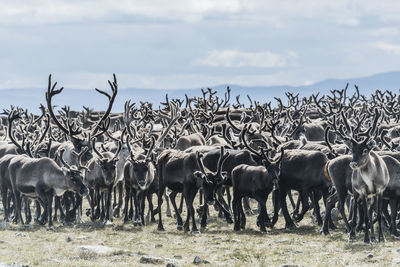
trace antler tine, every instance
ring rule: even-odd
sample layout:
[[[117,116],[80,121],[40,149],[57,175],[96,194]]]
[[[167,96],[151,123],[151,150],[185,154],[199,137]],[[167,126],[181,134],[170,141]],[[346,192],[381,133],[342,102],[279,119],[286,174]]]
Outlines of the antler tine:
[[[48,110],[50,115],[54,122],[57,126],[60,129],[68,135],[70,134],[67,128],[61,124],[54,113],[52,104],[52,100],[53,96],[54,96],[61,93],[64,88],[64,87],[59,88],[61,89],[55,90],[57,83],[56,81],[52,87],[51,76],[52,76],[50,73],[48,81],[48,89],[46,93],[46,101]]]
[[[207,177],[207,171],[206,173],[205,167],[202,160],[203,154],[198,151],[196,151],[196,159],[198,163],[200,169],[202,173],[206,175]]]
[[[151,154],[155,146],[156,139],[155,138],[153,134],[151,137],[150,143],[151,141],[151,144],[148,151],[147,150],[146,159],[147,159],[151,157]]]
[[[100,159],[103,159],[103,155],[97,150],[95,144],[96,146],[96,138],[95,136],[92,140],[92,148],[94,152],[98,155]]]
[[[63,157],[65,150],[66,149],[62,148],[59,153],[60,153],[59,157],[62,164],[68,168],[69,169],[72,167],[65,161]]]
[[[241,132],[241,138],[243,143],[247,149],[251,152],[255,154],[261,158],[262,156],[262,154],[256,151],[248,145],[247,140],[246,142],[245,134],[247,133],[248,129],[249,128],[245,126]]]
[[[108,117],[98,125],[98,130],[99,130],[101,131],[92,136],[94,137],[98,137],[102,135],[106,132],[108,131],[111,121],[110,117]]]
[[[69,128],[69,134],[71,137],[77,135],[81,134],[82,132],[83,131],[79,128],[80,127],[76,125],[76,123],[70,120],[67,120],[68,130]],[[74,131],[74,127],[75,125],[76,129]]]
[[[391,150],[392,146],[388,143],[387,142],[384,137],[387,133],[388,132],[385,128],[384,130],[382,130],[380,137],[383,144],[390,150]]]
[[[108,82],[112,90],[112,94],[111,96],[107,93],[106,92],[99,89],[95,88],[96,91],[108,97],[109,103],[108,107],[106,111],[103,115],[99,122],[97,123],[92,132],[92,135],[95,135],[101,126],[104,121],[106,120],[110,113],[115,99],[118,91],[118,86],[116,76],[114,73],[113,76],[114,79],[112,83],[109,79]]]
[[[230,155],[229,151],[225,152],[224,148],[222,145],[220,148],[220,155],[217,166],[218,166],[217,169],[217,173],[215,174],[219,175],[221,174],[222,168],[223,165],[226,160],[229,156]]]
[[[122,149],[122,142],[120,141],[118,141],[118,148],[115,154],[114,155],[113,159],[112,160],[112,161],[117,160],[118,157]]]

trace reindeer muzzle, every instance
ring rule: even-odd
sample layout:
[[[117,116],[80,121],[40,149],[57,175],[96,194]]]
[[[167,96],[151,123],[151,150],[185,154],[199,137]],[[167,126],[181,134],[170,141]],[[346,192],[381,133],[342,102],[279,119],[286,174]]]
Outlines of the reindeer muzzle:
[[[353,170],[358,168],[359,167],[357,163],[353,161],[349,163],[350,168],[354,169]]]

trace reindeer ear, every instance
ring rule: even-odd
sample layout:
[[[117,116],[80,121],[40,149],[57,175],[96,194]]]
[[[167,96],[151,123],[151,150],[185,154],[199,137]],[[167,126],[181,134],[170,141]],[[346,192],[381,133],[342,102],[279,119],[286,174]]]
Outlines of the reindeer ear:
[[[376,144],[376,141],[375,140],[371,140],[367,142],[367,146],[369,150],[373,150],[371,149],[375,148]]]
[[[68,174],[69,171],[70,170],[65,167],[61,167],[64,177],[65,176]]]
[[[205,175],[200,171],[196,171],[195,170],[194,175],[196,178],[204,179],[205,177]]]

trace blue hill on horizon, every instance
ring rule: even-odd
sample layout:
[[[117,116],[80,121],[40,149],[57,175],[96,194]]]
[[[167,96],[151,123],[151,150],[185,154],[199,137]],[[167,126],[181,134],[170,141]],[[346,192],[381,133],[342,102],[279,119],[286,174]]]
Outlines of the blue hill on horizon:
[[[223,97],[228,85],[232,89],[231,96],[231,101],[235,102],[236,95],[240,95],[240,101],[245,104],[249,103],[246,96],[247,94],[254,100],[262,102],[275,101],[273,97],[285,97],[285,92],[300,93],[301,96],[309,96],[314,93],[326,94],[333,89],[341,89],[345,87],[346,83],[349,83],[349,96],[354,92],[354,84],[358,85],[362,94],[367,95],[374,93],[376,89],[398,91],[400,87],[400,71],[396,72],[387,72],[359,78],[341,79],[329,79],[305,86],[245,86],[224,84],[210,87],[218,91],[218,96]],[[113,112],[119,112],[123,111],[125,101],[131,98],[133,102],[146,101],[150,102],[157,106],[160,102],[165,100],[165,95],[168,94],[169,98],[179,98],[184,99],[186,93],[190,97],[197,96],[201,96],[201,92],[200,88],[185,89],[152,89],[127,88],[120,89],[113,108]],[[4,89],[0,90],[1,94],[0,103],[0,110],[8,108],[12,105],[20,106],[34,113],[40,113],[39,109],[40,103],[45,104],[45,89],[33,88],[23,88],[19,89]],[[71,89],[65,88],[61,94],[54,97],[53,104],[60,106],[68,105],[74,110],[82,110],[83,105],[88,106],[97,110],[104,110],[108,105],[107,98],[93,90],[81,89]]]

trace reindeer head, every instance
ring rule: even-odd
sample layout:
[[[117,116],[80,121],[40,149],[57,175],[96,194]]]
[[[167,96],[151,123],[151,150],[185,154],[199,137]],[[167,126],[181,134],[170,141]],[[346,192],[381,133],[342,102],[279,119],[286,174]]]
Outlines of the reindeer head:
[[[82,156],[86,151],[87,153],[87,148],[84,148],[78,155],[78,159],[79,165],[78,167],[74,165],[70,166],[67,162],[64,161],[63,156],[64,150],[63,148],[60,152],[60,159],[64,166],[62,168],[63,174],[67,179],[66,178],[67,185],[70,189],[70,190],[78,193],[81,195],[86,195],[88,194],[88,190],[86,186],[84,185],[83,180],[83,175],[82,171],[84,170],[88,170],[89,169],[85,166],[80,165]]]
[[[344,120],[346,127],[352,133],[352,137],[341,135],[345,138],[345,143],[349,148],[352,152],[352,160],[349,165],[353,170],[365,167],[368,164],[370,151],[377,145],[374,139],[374,132],[378,133],[377,128],[377,124],[380,114],[381,113],[376,108],[372,124],[366,132],[362,132],[357,135],[354,134],[355,131],[354,128],[350,126],[346,118]],[[365,136],[365,138],[362,142],[358,142],[355,138],[355,136]]]
[[[352,151],[352,155],[353,157],[351,162],[350,163],[350,167],[353,169],[363,168],[368,162],[369,158],[369,154],[372,149],[376,146],[376,142],[367,137],[364,141],[360,142],[358,142],[353,139],[352,138],[351,142],[346,142],[346,143]]]
[[[277,187],[279,180],[281,167],[280,164],[282,160],[284,155],[284,151],[282,148],[281,153],[281,154],[279,158],[273,160],[268,157],[263,148],[261,150],[263,157],[263,163],[264,167],[267,169],[268,174],[272,177],[272,181],[274,185],[274,187]]]
[[[112,158],[105,157],[97,150],[95,146],[96,138],[93,138],[92,145],[93,151],[99,156],[95,159],[95,163],[100,166],[101,177],[103,177],[105,185],[110,185],[114,183],[116,176],[116,164],[118,160],[118,157],[121,151],[122,147],[122,143],[118,141],[118,149],[117,151]]]
[[[126,143],[130,152],[130,158],[128,159],[131,164],[135,179],[136,177],[137,184],[142,191],[149,187],[150,183],[152,183],[154,175],[154,169],[152,160],[153,150],[155,146],[155,138],[153,135],[150,140],[150,146],[145,154],[136,154],[132,150],[130,146],[129,140],[128,136]]]
[[[228,157],[230,153],[228,152],[224,153],[224,147],[221,147],[220,155],[217,166],[217,171],[213,172],[206,168],[203,163],[202,159],[203,155],[197,151],[196,156],[197,161],[200,171],[195,171],[194,176],[202,180],[202,185],[204,194],[205,202],[210,205],[213,205],[215,201],[215,192],[218,187],[223,184],[223,183],[227,178],[227,172],[222,171],[222,167],[225,161]]]

